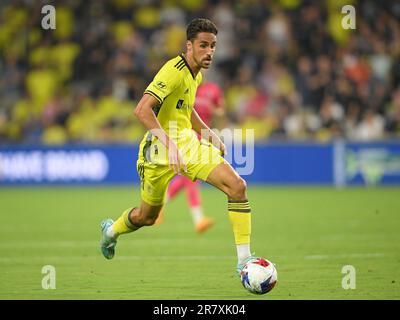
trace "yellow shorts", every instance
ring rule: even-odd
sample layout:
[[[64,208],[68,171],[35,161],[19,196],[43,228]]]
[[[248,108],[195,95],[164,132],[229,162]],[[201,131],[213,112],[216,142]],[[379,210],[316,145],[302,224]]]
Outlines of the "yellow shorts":
[[[137,162],[137,169],[141,183],[141,197],[143,201],[153,206],[163,205],[169,183],[176,174],[169,168],[167,152],[165,147],[161,143],[150,136],[148,140],[144,139],[141,144],[139,150],[139,154]],[[181,152],[187,167],[187,172],[181,172],[181,174],[186,176],[193,181],[198,179],[206,181],[211,171],[221,163],[225,162],[225,159],[221,156],[220,151],[205,139],[199,140],[195,134],[194,136],[188,138],[187,143],[178,147]]]

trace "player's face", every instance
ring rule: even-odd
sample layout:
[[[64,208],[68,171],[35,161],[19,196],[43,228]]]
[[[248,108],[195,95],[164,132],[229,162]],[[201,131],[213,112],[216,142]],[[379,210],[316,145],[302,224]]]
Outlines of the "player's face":
[[[205,32],[197,33],[197,36],[192,43],[191,41],[190,44],[194,62],[201,68],[207,69],[210,67],[216,47],[216,36],[212,33]]]

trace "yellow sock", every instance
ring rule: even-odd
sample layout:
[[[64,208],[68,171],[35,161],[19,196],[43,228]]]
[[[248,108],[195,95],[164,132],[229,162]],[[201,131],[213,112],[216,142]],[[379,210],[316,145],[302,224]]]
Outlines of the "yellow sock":
[[[131,222],[129,218],[129,214],[133,208],[128,208],[130,209],[125,210],[121,216],[116,220],[112,226],[114,232],[116,236],[123,234],[132,232],[140,228],[134,226]]]
[[[246,244],[250,244],[251,226],[251,209],[248,200],[238,201],[232,200],[228,200],[228,209],[230,221],[232,225],[235,239],[235,245]]]

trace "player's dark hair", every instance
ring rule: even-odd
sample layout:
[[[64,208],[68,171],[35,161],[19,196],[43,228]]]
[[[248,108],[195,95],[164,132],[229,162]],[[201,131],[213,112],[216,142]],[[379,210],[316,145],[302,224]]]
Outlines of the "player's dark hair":
[[[197,36],[197,34],[203,32],[212,33],[217,36],[218,31],[214,23],[208,19],[202,18],[197,18],[195,19],[194,19],[188,24],[186,32],[187,34],[187,40],[191,41],[195,39]]]

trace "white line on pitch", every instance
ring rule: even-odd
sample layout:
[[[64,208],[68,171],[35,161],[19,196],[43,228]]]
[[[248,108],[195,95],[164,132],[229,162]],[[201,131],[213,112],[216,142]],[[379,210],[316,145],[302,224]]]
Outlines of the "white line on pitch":
[[[334,259],[353,258],[379,258],[384,257],[384,253],[354,253],[352,254],[347,254],[327,255],[308,255],[304,257],[304,259],[309,260],[327,260]]]

